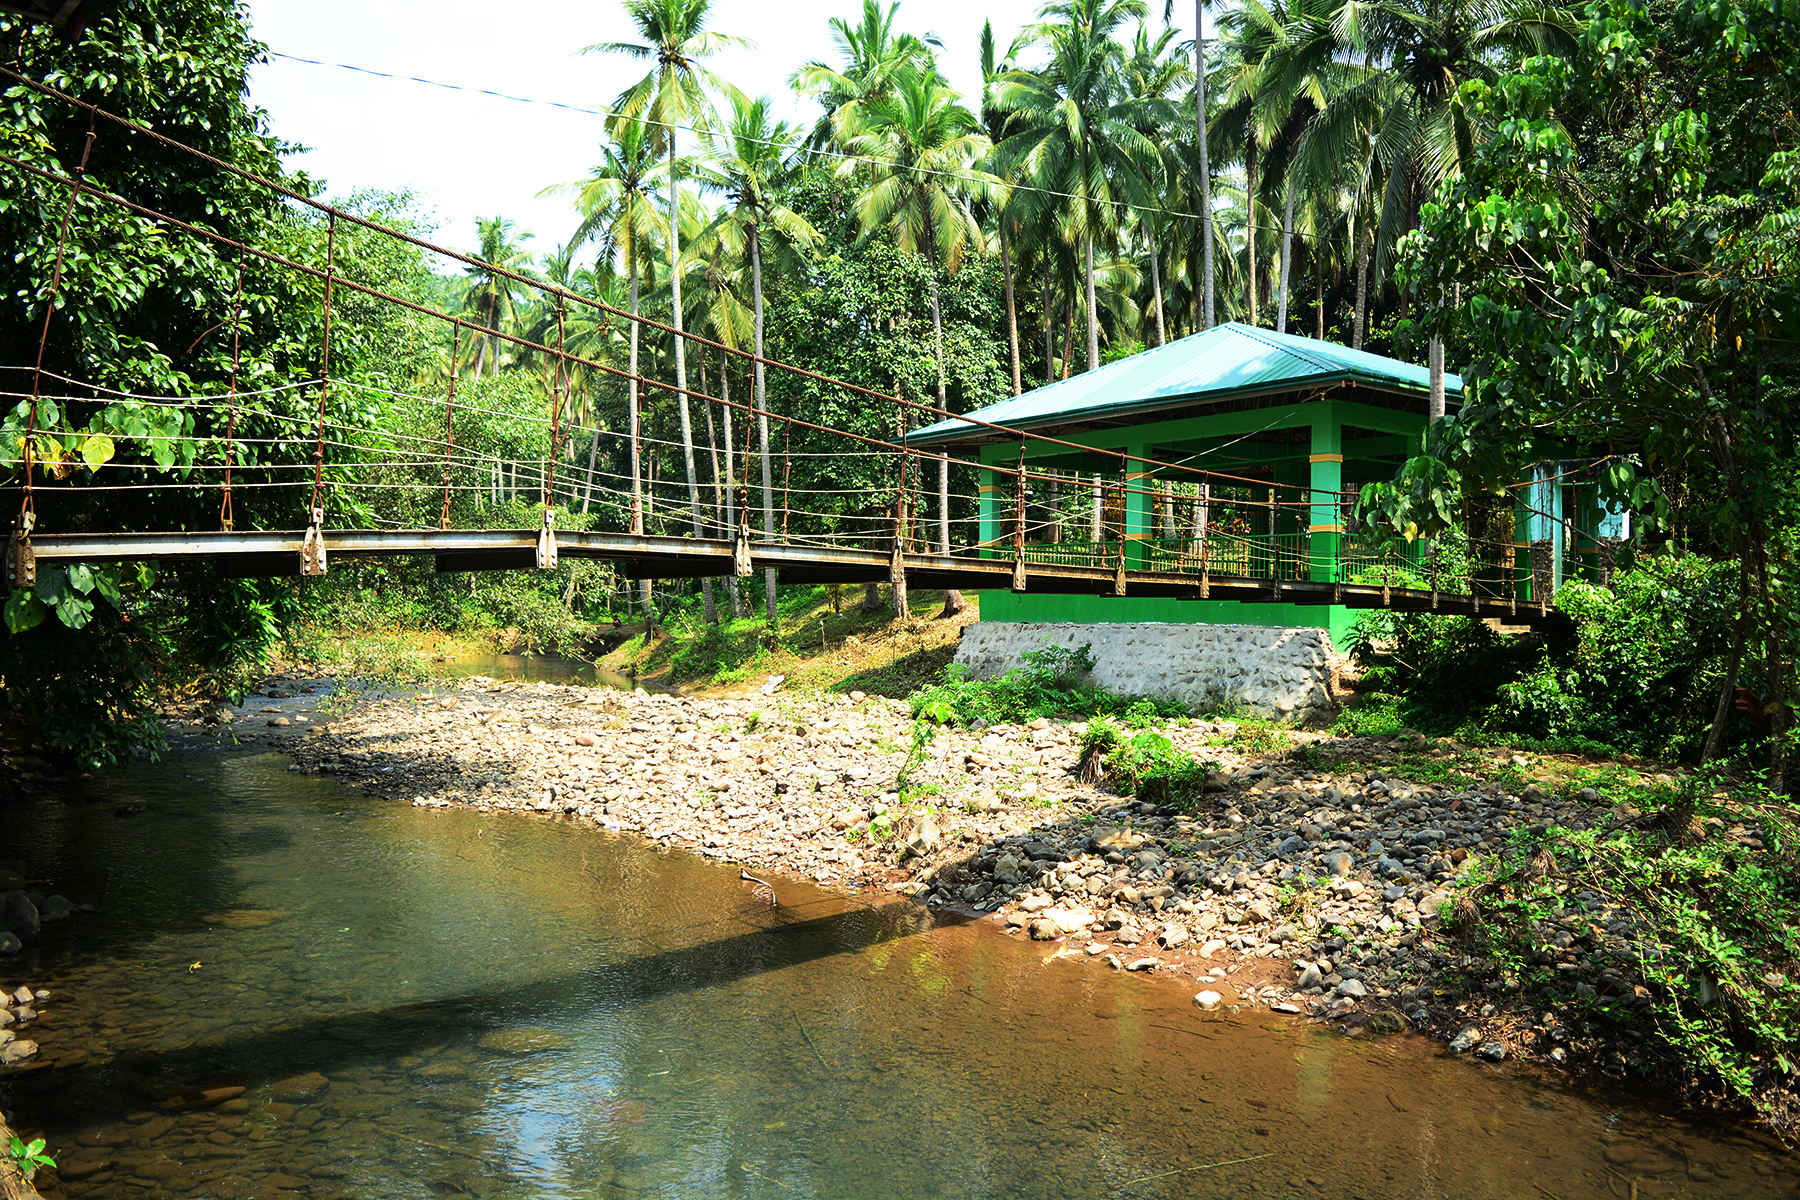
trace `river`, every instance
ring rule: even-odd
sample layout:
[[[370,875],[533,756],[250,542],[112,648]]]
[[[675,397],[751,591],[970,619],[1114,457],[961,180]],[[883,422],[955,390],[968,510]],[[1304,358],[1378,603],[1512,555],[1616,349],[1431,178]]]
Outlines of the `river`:
[[[733,1197],[904,1198],[1511,1197],[1793,1196],[1796,1168],[1741,1131],[1655,1110],[1645,1097],[1593,1094],[1513,1068],[1454,1060],[1425,1039],[1349,1037],[1270,1014],[1201,1014],[1180,989],[1052,956],[1067,947],[1012,941],[982,923],[941,922],[892,895],[841,896],[783,880],[771,908],[730,867],[548,819],[394,806],[289,771],[282,755],[251,750],[106,774],[67,801],[10,808],[7,846],[72,899],[103,910],[54,926],[0,977],[52,990],[36,1035],[52,1058],[86,1050],[86,1065],[38,1072],[14,1082],[22,1122],[40,1125],[75,1179],[63,1184],[70,1197]],[[246,1089],[222,1104],[187,1095],[220,1087]]]

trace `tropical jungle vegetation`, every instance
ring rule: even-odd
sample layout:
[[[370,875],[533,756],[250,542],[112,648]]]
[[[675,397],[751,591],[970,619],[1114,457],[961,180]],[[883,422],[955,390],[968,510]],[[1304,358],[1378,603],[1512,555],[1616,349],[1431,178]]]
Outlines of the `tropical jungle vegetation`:
[[[784,417],[888,439],[906,417],[814,377],[761,368],[670,331],[960,412],[1231,319],[1418,358],[1462,372],[1467,403],[1439,422],[1397,479],[1365,490],[1361,517],[1393,538],[1446,538],[1537,461],[1586,461],[1604,499],[1635,514],[1623,566],[1667,559],[1635,583],[1649,606],[1568,597],[1584,630],[1628,615],[1637,627],[1509,666],[1471,700],[1427,691],[1490,648],[1454,625],[1368,631],[1373,658],[1421,636],[1437,649],[1378,675],[1412,714],[1524,736],[1568,736],[1698,759],[1755,752],[1780,776],[1792,735],[1795,343],[1800,233],[1793,0],[1737,6],[1654,0],[1525,5],[1507,0],[1254,0],[1193,14],[1206,37],[1185,39],[1145,0],[1054,0],[1022,31],[985,31],[978,96],[951,88],[933,40],[880,0],[833,20],[834,56],[795,65],[790,84],[818,106],[810,126],[791,126],[707,66],[735,37],[706,0],[623,0],[638,37],[585,51],[625,78],[585,178],[542,182],[571,202],[572,237],[544,248],[502,213],[478,222],[466,258],[449,260],[372,227],[425,236],[409,195],[337,196],[351,222],[194,163],[146,131],[100,122],[31,84],[46,85],[311,198],[321,189],[283,161],[278,131],[247,101],[246,70],[262,54],[242,6],[217,0],[122,0],[70,41],[20,15],[0,16],[5,48],[0,350],[9,495],[31,459],[41,528],[299,527],[315,495],[338,523],[533,525],[548,500],[564,524],[682,533],[743,519],[770,536],[857,536],[880,527],[899,482],[882,455],[854,454]],[[438,628],[518,627],[536,645],[578,647],[599,619],[750,624],[782,637],[775,579],[630,585],[591,563],[530,575],[436,575],[425,563],[342,564],[320,580],[232,579],[210,566],[52,570],[6,599],[0,656],[9,719],[73,761],[102,762],[156,743],[148,708],[159,678],[230,693],[296,625],[345,615]],[[86,184],[460,319],[455,326],[340,286],[330,298],[329,387],[318,385],[327,336],[322,280],[169,229],[56,182],[80,170]],[[966,540],[969,502],[943,465],[920,472],[919,541]],[[531,345],[558,345],[668,388],[559,363]],[[1627,703],[1623,672],[1666,681],[1653,715]],[[454,481],[430,449],[442,435],[481,461]],[[642,319],[561,303],[534,279]],[[759,418],[689,398],[688,390],[751,402]],[[170,398],[242,395],[230,414]],[[331,462],[312,483],[315,416]],[[1646,614],[1699,623],[1685,640]],[[247,484],[220,509],[222,470]]]

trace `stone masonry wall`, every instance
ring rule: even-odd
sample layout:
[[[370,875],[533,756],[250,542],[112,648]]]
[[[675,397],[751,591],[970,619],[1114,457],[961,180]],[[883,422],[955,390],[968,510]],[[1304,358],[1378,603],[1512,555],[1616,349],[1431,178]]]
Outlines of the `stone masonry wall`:
[[[1087,643],[1096,665],[1087,681],[1125,696],[1173,697],[1202,712],[1236,704],[1258,717],[1305,722],[1328,719],[1332,712],[1331,682],[1335,655],[1324,629],[1228,625],[1140,623],[1099,624],[983,622],[965,628],[954,662],[966,668],[971,678],[988,678],[1023,665],[1023,654],[1051,645],[1073,649]]]

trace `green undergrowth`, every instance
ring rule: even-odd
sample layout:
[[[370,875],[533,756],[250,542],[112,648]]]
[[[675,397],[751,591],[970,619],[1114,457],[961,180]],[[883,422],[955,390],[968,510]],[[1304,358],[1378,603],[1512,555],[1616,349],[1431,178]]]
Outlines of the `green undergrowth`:
[[[1521,831],[1464,878],[1466,900],[1454,908],[1453,928],[1544,1003],[1573,1004],[1595,1019],[1662,1042],[1701,1086],[1739,1099],[1790,1141],[1800,1132],[1794,1100],[1800,1081],[1800,860],[1794,811],[1784,799],[1745,784],[1722,790],[1714,777],[1694,775],[1668,790],[1640,790],[1637,799],[1663,801],[1644,817],[1615,820],[1581,832],[1553,826],[1537,836]],[[1601,966],[1641,976],[1649,994],[1645,1005],[1625,986],[1601,987],[1591,995],[1575,994],[1543,949],[1545,935],[1557,929],[1570,930]]]
[[[657,631],[635,637],[609,658],[609,664],[642,677],[654,676],[674,685],[725,686],[746,683],[770,674],[787,674],[791,686],[903,696],[918,686],[925,673],[935,677],[954,650],[954,627],[922,613],[942,600],[942,593],[913,593],[917,616],[897,622],[887,603],[872,611],[862,603],[862,594],[841,586],[782,586],[777,591],[778,628],[771,628],[765,619],[760,580],[750,580],[743,599],[754,613],[744,618],[731,618],[725,588],[714,588],[720,620],[708,625],[698,596],[671,602]]]
[[[1579,582],[1565,583],[1554,602],[1565,621],[1539,636],[1505,636],[1473,618],[1375,611],[1360,616],[1349,651],[1363,670],[1362,697],[1340,714],[1332,729],[1346,735],[1393,736],[1410,731],[1545,752],[1602,755],[1636,754],[1676,761],[1696,760],[1717,702],[1735,598],[1733,566],[1690,554],[1642,555],[1606,589]],[[1725,745],[1742,753],[1762,739],[1752,722],[1734,716]],[[1768,690],[1755,665],[1768,659],[1760,650],[1747,654],[1739,682],[1758,696]]]
[[[960,666],[946,667],[942,681],[920,689],[909,698],[913,715],[941,724],[1017,724],[1043,718],[1069,718],[1120,715],[1132,710],[1158,720],[1191,715],[1187,706],[1175,700],[1128,699],[1081,680],[1094,668],[1089,644],[1073,649],[1052,646],[1023,654],[1024,665],[990,679],[971,680]]]

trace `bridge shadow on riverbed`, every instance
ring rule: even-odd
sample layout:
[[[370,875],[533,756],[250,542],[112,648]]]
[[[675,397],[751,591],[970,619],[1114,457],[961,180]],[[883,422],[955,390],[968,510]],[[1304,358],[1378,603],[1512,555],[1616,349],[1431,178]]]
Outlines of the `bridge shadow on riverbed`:
[[[84,1124],[100,1124],[185,1091],[222,1086],[252,1086],[310,1071],[325,1071],[371,1055],[395,1057],[450,1037],[474,1041],[489,1032],[566,1020],[570,1014],[603,1015],[676,995],[725,987],[757,976],[860,950],[875,942],[912,937],[968,918],[932,915],[916,904],[903,901],[875,907],[853,908],[818,917],[794,919],[780,908],[762,912],[763,927],[691,946],[639,954],[548,979],[499,986],[472,993],[379,1008],[321,1013],[290,1023],[206,1037],[190,1043],[122,1054],[107,1065],[76,1072],[51,1071],[16,1079],[23,1090],[68,1093],[44,1098],[41,1107]]]

